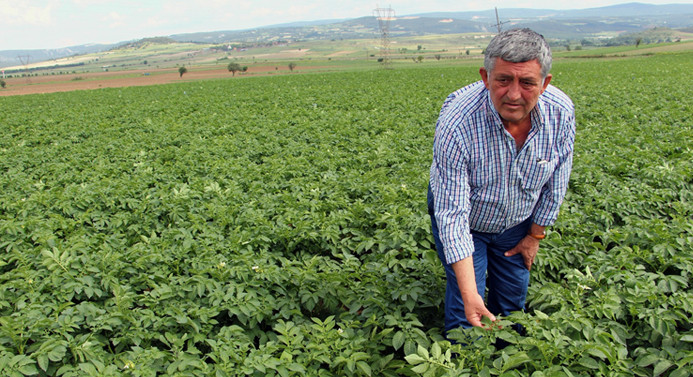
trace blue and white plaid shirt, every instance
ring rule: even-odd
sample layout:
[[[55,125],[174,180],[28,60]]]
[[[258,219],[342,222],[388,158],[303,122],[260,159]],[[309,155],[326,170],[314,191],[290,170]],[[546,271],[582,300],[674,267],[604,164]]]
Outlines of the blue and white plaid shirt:
[[[514,138],[506,131],[483,82],[479,81],[454,92],[444,102],[436,127],[433,150],[433,160],[430,172],[430,185],[434,198],[434,211],[447,263],[453,263],[472,255],[474,249],[470,230],[488,233],[500,233],[532,217],[534,223],[545,226],[553,225],[566,191],[572,166],[573,147],[575,136],[575,118],[573,102],[562,91],[550,85],[539,98],[537,105],[530,114],[532,127],[524,144],[518,152]]]

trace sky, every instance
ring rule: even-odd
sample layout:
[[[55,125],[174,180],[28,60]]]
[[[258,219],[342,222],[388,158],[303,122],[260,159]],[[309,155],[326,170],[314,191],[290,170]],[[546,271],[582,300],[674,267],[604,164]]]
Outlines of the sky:
[[[376,0],[355,0],[349,1],[327,0],[133,0],[0,0],[2,19],[0,23],[0,50],[46,49],[67,47],[93,43],[116,43],[143,38],[195,32],[227,30],[239,30],[290,22],[353,18],[371,16],[376,8],[392,8],[398,16],[428,12],[488,10],[494,8],[575,9],[580,9],[612,5],[636,1],[632,0],[525,0],[394,0],[380,3]],[[669,0],[639,0],[649,4],[692,3],[693,1]]]

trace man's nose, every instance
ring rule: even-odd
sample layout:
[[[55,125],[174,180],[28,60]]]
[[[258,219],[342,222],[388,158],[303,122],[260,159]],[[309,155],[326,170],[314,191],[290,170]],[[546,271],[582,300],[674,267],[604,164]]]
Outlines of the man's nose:
[[[519,82],[513,81],[509,86],[507,94],[508,99],[512,101],[519,100],[521,97],[521,90]]]

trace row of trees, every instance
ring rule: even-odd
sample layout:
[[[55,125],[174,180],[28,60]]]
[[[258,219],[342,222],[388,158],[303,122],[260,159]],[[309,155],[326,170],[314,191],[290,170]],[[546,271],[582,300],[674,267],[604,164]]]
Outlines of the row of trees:
[[[231,71],[234,77],[236,72],[245,72],[248,70],[248,66],[242,66],[237,63],[233,62],[228,64],[227,68],[230,73]],[[178,70],[179,74],[181,78],[186,72],[187,74],[187,69],[185,66],[181,66]],[[296,66],[297,66],[296,63],[292,62],[288,64],[289,71],[293,71]]]

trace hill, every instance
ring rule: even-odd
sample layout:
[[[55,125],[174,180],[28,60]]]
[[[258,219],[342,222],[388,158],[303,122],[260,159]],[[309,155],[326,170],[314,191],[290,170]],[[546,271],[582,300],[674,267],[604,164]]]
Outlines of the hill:
[[[502,9],[498,10],[500,19],[504,27],[531,27],[549,38],[556,39],[578,39],[602,37],[642,31],[648,28],[657,27],[680,28],[693,26],[693,4],[656,5],[639,3],[629,3],[613,6],[573,10],[529,9],[522,8]],[[278,25],[249,30],[234,31],[230,30],[188,34],[171,35],[171,38],[183,42],[224,43],[230,41],[244,43],[272,42],[284,40],[316,40],[372,38],[379,34],[379,25],[376,17],[359,18],[328,23],[322,22],[299,25]],[[390,23],[390,35],[395,37],[482,32],[494,32],[497,28],[496,14],[494,9],[483,11],[459,12],[439,12],[399,16]]]
[[[530,27],[543,34],[557,46],[581,40],[590,45],[609,45],[604,41],[619,37],[614,43],[622,43],[634,39],[622,36],[657,28],[688,30],[693,28],[693,4],[656,5],[639,3],[630,3],[605,7],[569,10],[533,9],[517,8],[497,10],[503,28],[518,27]],[[375,40],[380,36],[379,21],[373,16],[343,20],[325,20],[277,25],[245,30],[232,30],[179,34],[154,38],[146,38],[141,41],[128,41],[113,45],[89,45],[49,50],[22,50],[0,51],[0,67],[27,68],[27,64],[98,52],[103,52],[139,43],[145,44],[179,42],[212,46],[225,45],[230,48],[242,48],[280,45],[300,42],[354,40]],[[472,33],[492,34],[497,30],[496,12],[492,10],[469,12],[440,12],[399,16],[388,24],[391,38],[405,38]]]
[[[113,48],[117,44],[90,44],[84,45],[74,46],[56,49],[24,50],[8,50],[0,51],[0,67],[16,66],[55,59],[104,51]]]

